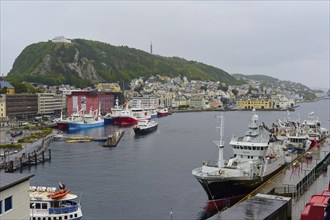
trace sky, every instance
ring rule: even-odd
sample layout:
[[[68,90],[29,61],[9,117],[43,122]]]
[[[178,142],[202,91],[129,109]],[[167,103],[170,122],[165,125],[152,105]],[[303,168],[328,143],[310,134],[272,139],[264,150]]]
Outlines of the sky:
[[[330,9],[329,0],[317,1],[312,0],[298,1],[198,1],[101,1],[46,1],[41,0],[31,1],[0,0],[1,13],[0,40],[1,59],[0,66],[2,75],[6,76],[11,69],[16,58],[24,48],[31,44],[50,40],[57,36],[63,36],[70,39],[79,38],[105,42],[115,46],[126,46],[150,52],[150,45],[152,41],[153,54],[169,57],[175,56],[190,60],[201,62],[222,69],[230,74],[239,73],[248,75],[255,74],[267,75],[283,80],[301,83],[311,88],[330,88],[329,55],[330,51],[329,42],[329,13]]]

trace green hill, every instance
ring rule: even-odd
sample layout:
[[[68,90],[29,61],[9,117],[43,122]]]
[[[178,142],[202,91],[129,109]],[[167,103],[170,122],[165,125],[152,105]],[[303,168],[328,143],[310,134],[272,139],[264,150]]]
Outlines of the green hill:
[[[238,82],[233,76],[222,70],[209,65],[193,61],[188,61],[182,58],[176,57],[166,57],[155,55],[139,50],[123,46],[113,46],[109,44],[101,42],[81,39],[75,39],[70,43],[53,43],[52,41],[35,43],[26,47],[16,59],[11,70],[7,75],[7,80],[13,82],[18,81],[22,81],[38,83],[49,85],[70,84],[79,87],[85,87],[100,82],[118,82],[116,81],[128,82],[132,79],[140,77],[148,78],[153,75],[162,75],[172,77],[180,75],[185,76],[190,80],[206,80],[223,82],[229,85],[237,84]]]

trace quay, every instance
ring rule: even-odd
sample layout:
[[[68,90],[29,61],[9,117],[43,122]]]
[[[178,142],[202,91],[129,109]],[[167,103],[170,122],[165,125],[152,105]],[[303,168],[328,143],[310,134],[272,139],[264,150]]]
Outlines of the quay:
[[[119,142],[124,134],[125,131],[121,129],[121,130],[116,131],[109,135],[107,139],[103,145],[105,147],[116,147]]]
[[[329,179],[328,177],[326,182],[321,174],[325,174],[330,175],[328,171],[328,164],[330,157],[330,147],[329,138],[326,138],[318,147],[314,147],[309,151],[313,153],[313,159],[306,159],[306,153],[302,155],[283,169],[276,175],[249,194],[235,205],[229,208],[223,210],[208,219],[210,220],[227,219],[233,219],[238,217],[241,219],[253,219],[258,217],[275,219],[274,216],[280,217],[280,219],[285,219],[290,218],[294,220],[298,220],[306,204],[312,195],[324,190],[328,187]],[[250,210],[252,206],[254,210]],[[281,205],[275,205],[279,203]]]
[[[49,148],[47,152],[48,147],[50,142],[54,140],[54,134],[51,134],[46,137],[29,144],[25,144],[24,149],[16,153],[9,155],[9,151],[5,151],[3,161],[0,162],[0,170],[4,168],[5,172],[12,173],[19,169],[21,173],[22,172],[23,166],[30,166],[35,165],[35,166],[40,163],[43,163],[48,160],[51,160],[51,151]]]

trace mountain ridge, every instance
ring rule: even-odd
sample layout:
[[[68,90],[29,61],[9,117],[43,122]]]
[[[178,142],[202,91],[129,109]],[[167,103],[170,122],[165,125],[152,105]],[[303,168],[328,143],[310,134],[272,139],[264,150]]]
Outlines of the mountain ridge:
[[[47,85],[70,84],[79,87],[89,86],[96,83],[103,82],[111,82],[121,81],[128,82],[134,78],[143,77],[149,77],[153,75],[162,75],[172,77],[180,75],[185,76],[190,80],[204,80],[225,82],[228,85],[239,84],[238,80],[224,70],[202,63],[194,61],[190,61],[177,57],[167,57],[151,54],[144,51],[124,46],[114,46],[103,42],[81,39],[74,39],[69,43],[55,43],[51,41],[35,43],[27,46],[14,61],[13,67],[7,75],[8,79],[14,81],[22,81],[42,83]]]

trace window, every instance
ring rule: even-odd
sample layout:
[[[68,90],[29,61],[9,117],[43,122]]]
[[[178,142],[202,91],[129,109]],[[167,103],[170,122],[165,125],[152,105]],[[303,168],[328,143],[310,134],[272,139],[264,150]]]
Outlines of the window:
[[[12,196],[7,198],[5,200],[5,212],[12,209]]]
[[[36,203],[35,208],[36,209],[40,209],[41,208],[41,204],[40,203]]]
[[[2,214],[2,200],[0,200],[0,217]]]
[[[47,209],[47,203],[42,203],[42,209]]]

